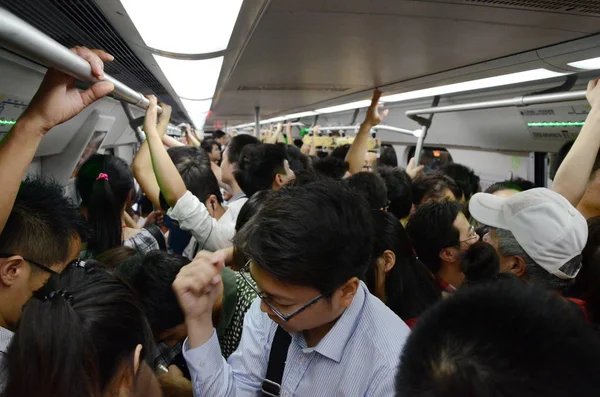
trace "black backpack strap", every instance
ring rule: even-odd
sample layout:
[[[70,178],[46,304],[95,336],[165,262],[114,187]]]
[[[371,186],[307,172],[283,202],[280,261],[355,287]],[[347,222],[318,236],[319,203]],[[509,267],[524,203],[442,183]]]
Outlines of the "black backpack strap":
[[[265,380],[262,383],[262,393],[263,397],[279,397],[280,395],[281,384],[285,367],[289,346],[291,342],[291,335],[282,328],[278,326],[273,339],[269,359]]]
[[[147,224],[144,228],[154,237],[158,244],[160,250],[163,251],[167,251],[166,240],[164,235],[161,230],[159,226],[152,224],[148,225]]]

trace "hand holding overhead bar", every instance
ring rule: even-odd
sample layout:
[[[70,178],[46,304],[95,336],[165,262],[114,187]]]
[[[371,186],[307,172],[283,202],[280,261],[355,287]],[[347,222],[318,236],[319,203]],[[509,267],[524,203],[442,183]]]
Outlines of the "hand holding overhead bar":
[[[73,52],[35,28],[4,9],[0,7],[0,46],[49,68],[56,69],[78,80],[91,83],[105,82],[112,83],[114,87],[113,94],[119,99],[145,109],[149,106],[148,98],[100,70],[100,74],[92,71],[96,66],[92,65],[76,53],[78,48]],[[158,108],[159,113],[163,110]]]

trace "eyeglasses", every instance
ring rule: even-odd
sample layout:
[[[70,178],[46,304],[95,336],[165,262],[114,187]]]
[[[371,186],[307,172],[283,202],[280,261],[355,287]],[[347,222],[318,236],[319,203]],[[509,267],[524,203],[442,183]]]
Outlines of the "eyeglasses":
[[[469,228],[469,237],[465,240],[459,242],[462,243],[468,243],[475,239],[479,238],[478,234],[475,231],[474,225],[473,227],[472,224]]]
[[[23,260],[47,272],[52,275],[57,276],[59,275],[59,273],[53,270],[48,267],[30,259],[23,257]],[[14,254],[2,253],[1,253],[0,254],[0,258],[9,258],[17,255]],[[73,266],[78,266],[81,262],[78,258],[68,264],[68,266],[75,265]]]
[[[268,301],[269,297],[264,294],[265,293],[259,291],[255,286],[254,280],[251,281],[246,274],[250,274],[250,266],[251,260],[249,260],[239,272],[240,275],[245,282],[251,289],[255,291],[258,296],[273,312],[278,318],[287,323],[290,319],[304,311],[321,299],[325,296],[321,294],[310,301],[295,311],[289,314],[284,314],[281,312]]]

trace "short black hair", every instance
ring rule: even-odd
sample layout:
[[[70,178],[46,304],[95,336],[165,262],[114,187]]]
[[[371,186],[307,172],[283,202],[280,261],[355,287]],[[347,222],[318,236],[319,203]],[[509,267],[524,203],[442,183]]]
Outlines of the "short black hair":
[[[256,193],[246,201],[239,211],[235,226],[235,231],[238,232],[249,222],[252,217],[258,213],[263,206],[267,203],[272,191],[270,190],[264,190]],[[231,268],[237,271],[243,267],[247,261],[247,258],[236,249],[234,249],[234,262]]]
[[[77,207],[71,200],[64,196],[63,189],[59,184],[52,180],[38,177],[28,177],[21,184],[11,211],[4,228],[0,234],[0,252],[18,255],[47,266],[66,263],[69,258],[72,240],[78,237],[85,241],[89,234],[88,226]]]
[[[214,130],[212,134],[212,138],[216,140],[217,139],[219,139],[227,135],[224,131],[220,130]]]
[[[386,185],[389,205],[388,210],[398,218],[403,219],[409,216],[413,204],[412,191],[412,181],[406,172],[398,168],[387,167],[378,167],[378,173],[383,179]]]
[[[480,285],[460,291],[451,298],[442,301],[420,318],[407,341],[402,354],[396,380],[396,395],[404,397],[439,397],[472,396],[504,397],[513,396],[544,397],[567,396],[590,397],[597,396],[600,389],[600,339],[585,323],[581,317],[562,297],[534,286],[515,281]]]
[[[512,183],[519,187],[520,191],[526,191],[535,188],[535,184],[532,182],[527,180],[520,177],[517,177],[512,179],[511,180]]]
[[[318,174],[337,180],[341,180],[345,175],[348,170],[349,166],[344,160],[334,156],[329,156],[320,158],[313,162],[313,168]]]
[[[274,144],[252,144],[244,147],[237,167],[234,172],[234,176],[236,181],[242,190],[247,196],[251,196],[259,190],[271,190],[277,174],[285,174],[285,161],[288,161],[285,147]]]
[[[500,271],[500,261],[495,249],[493,246],[482,241],[478,241],[470,246],[468,250],[464,254],[461,263],[461,270],[465,276],[465,283],[476,283],[489,281],[493,280]]]
[[[419,258],[430,270],[434,274],[440,270],[441,266],[441,261],[439,254],[444,248],[458,246],[460,243],[460,233],[453,224],[461,211],[461,206],[456,202],[443,201],[439,202],[428,202],[419,207],[411,217],[407,226],[407,230],[415,250]]]
[[[275,278],[286,283],[311,287],[328,296],[352,277],[363,278],[369,265],[373,232],[371,215],[364,197],[340,182],[329,179],[298,187],[286,187],[271,194],[267,204],[234,236],[234,244],[243,254]]]
[[[412,185],[413,203],[418,206],[429,200],[444,200],[445,198],[444,194],[447,188],[452,192],[456,200],[461,200],[462,192],[456,183],[449,177],[439,172],[435,172],[433,173],[419,176],[412,181]]]
[[[377,161],[377,167],[385,166],[394,167],[398,167],[398,162],[397,155],[395,150],[391,144],[382,144],[380,150],[380,155]]]
[[[334,157],[339,159],[345,161],[348,152],[349,152],[351,145],[349,144],[345,144],[335,148],[330,154],[331,157]]]
[[[209,138],[202,141],[200,147],[208,154],[212,152],[214,146],[216,145],[220,150],[220,145],[213,139]]]
[[[222,194],[218,182],[211,168],[206,152],[198,148],[184,147],[176,147],[168,149],[168,153],[182,178],[187,189],[203,203],[212,195],[216,196],[219,203],[223,202]]]
[[[290,168],[295,172],[299,172],[307,170],[311,168],[311,163],[309,157],[303,154],[300,149],[294,146],[290,145],[283,145],[286,149],[288,159]]]
[[[553,161],[551,165],[550,174],[550,179],[554,180],[556,174],[562,163],[571,149],[575,141],[576,140],[572,140],[565,143],[559,150],[554,157]],[[591,179],[600,168],[600,153],[599,151],[595,159],[590,177]]]
[[[512,179],[499,182],[493,184],[488,187],[485,191],[485,193],[492,194],[502,190],[515,190],[520,192],[532,189],[535,187],[534,183],[526,180],[522,178],[517,177]]]
[[[301,171],[295,173],[295,179],[288,185],[293,186],[301,186],[321,180],[322,180],[328,177],[316,172],[313,168]]]
[[[182,267],[190,263],[190,260],[182,256],[167,253],[163,251],[155,250],[145,254],[139,253],[130,257],[117,267],[115,273],[126,281],[134,289],[143,308],[152,330],[155,335],[181,324],[184,322],[184,315],[179,305],[175,294],[172,288],[172,284]]]
[[[259,144],[260,142],[257,138],[251,135],[246,134],[242,134],[236,136],[232,138],[227,146],[226,153],[228,162],[231,164],[235,164],[239,162],[242,151],[245,146],[252,144]]]
[[[344,182],[364,195],[369,205],[369,208],[375,210],[387,208],[388,204],[387,191],[384,180],[378,174],[370,172],[359,172],[344,180]]]
[[[473,194],[477,193],[480,189],[480,179],[471,168],[468,167],[461,164],[451,163],[444,166],[441,171],[446,175],[453,179],[462,192],[466,201],[469,201]],[[457,200],[461,198],[458,196]]]

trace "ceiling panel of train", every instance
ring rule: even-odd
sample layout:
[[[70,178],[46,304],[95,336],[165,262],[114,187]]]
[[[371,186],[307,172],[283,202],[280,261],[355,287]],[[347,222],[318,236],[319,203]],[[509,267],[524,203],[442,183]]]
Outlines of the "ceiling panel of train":
[[[536,49],[586,36],[598,32],[600,10],[597,1],[554,1],[548,0],[524,1],[450,0],[412,1],[386,0],[272,0],[251,38],[230,78],[221,89],[220,95],[213,105],[212,120],[229,120],[229,124],[251,120],[255,106],[260,106],[264,118],[301,109],[321,107],[348,102],[347,96],[373,87],[399,83],[394,88],[402,88],[402,83],[412,79]]]

